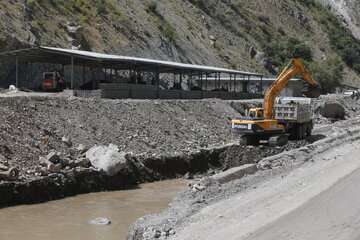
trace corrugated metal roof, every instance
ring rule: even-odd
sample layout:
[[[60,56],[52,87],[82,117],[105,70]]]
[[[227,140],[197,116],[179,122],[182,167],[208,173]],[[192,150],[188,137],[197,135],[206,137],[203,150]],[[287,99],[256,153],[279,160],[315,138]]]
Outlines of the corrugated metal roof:
[[[64,56],[72,56],[75,58],[84,60],[80,63],[90,65],[92,61],[96,61],[108,66],[123,65],[124,69],[130,66],[134,66],[148,70],[156,68],[161,72],[179,72],[183,71],[192,72],[190,71],[208,73],[213,72],[257,76],[261,76],[261,74],[216,67],[199,65],[181,63],[169,61],[165,61],[152,59],[133,57],[93,52],[78,50],[66,49],[41,46],[40,47],[11,51],[0,53],[0,58],[17,56],[27,61],[38,61],[64,64],[65,62],[69,65],[69,59],[64,59]],[[79,62],[75,62],[76,65]]]

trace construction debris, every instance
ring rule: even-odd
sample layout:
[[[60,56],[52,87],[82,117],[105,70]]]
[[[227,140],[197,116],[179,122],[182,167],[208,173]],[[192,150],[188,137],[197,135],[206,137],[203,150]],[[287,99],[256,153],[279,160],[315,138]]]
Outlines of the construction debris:
[[[0,164],[0,180],[11,181],[17,180],[19,173],[18,169],[11,167],[6,166],[2,164]]]

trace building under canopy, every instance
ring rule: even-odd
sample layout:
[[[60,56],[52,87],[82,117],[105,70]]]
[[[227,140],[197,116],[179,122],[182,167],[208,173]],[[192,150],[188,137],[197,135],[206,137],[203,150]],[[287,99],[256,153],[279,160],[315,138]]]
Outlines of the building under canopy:
[[[237,85],[242,85],[250,79],[255,77],[259,79],[263,79],[261,74],[216,67],[181,63],[134,57],[115,55],[77,50],[47,47],[35,47],[32,48],[9,51],[0,53],[0,61],[9,64],[14,64],[14,84],[19,87],[25,87],[35,90],[41,77],[41,71],[39,71],[39,64],[51,67],[61,71],[65,78],[67,88],[75,90],[94,90],[98,89],[102,90],[103,97],[116,98],[202,98],[206,97],[233,98],[248,98],[243,94],[250,94],[245,91],[239,93]],[[206,91],[209,78],[219,80],[215,88],[211,91]],[[230,80],[231,84],[228,83],[225,90],[221,84],[221,79],[225,77]],[[262,93],[262,85],[258,93]]]

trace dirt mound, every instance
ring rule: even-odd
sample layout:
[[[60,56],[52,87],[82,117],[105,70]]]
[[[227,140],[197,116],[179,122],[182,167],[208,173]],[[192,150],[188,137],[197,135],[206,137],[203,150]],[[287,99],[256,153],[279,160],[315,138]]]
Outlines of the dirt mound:
[[[75,150],[79,144],[89,147],[99,144],[105,145],[112,144],[118,145],[120,151],[151,157],[159,156],[164,154],[175,155],[182,153],[188,153],[201,148],[205,148],[212,145],[221,145],[232,141],[230,131],[230,121],[237,113],[223,101],[212,100],[204,101],[116,101],[72,98],[63,98],[17,97],[15,98],[0,98],[0,155],[4,156],[7,162],[3,163],[20,168],[21,180],[33,176],[37,171],[40,156],[46,156],[50,151],[55,151],[64,157],[70,157],[77,154]],[[71,141],[71,147],[65,140]]]

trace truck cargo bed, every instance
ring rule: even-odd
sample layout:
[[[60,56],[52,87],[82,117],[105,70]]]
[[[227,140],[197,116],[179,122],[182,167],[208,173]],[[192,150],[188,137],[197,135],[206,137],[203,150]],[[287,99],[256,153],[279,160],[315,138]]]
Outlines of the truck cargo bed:
[[[312,117],[312,111],[311,106],[310,104],[290,103],[288,104],[276,104],[275,107],[275,119],[279,120],[280,121],[289,121],[299,123],[303,123],[311,121]]]

